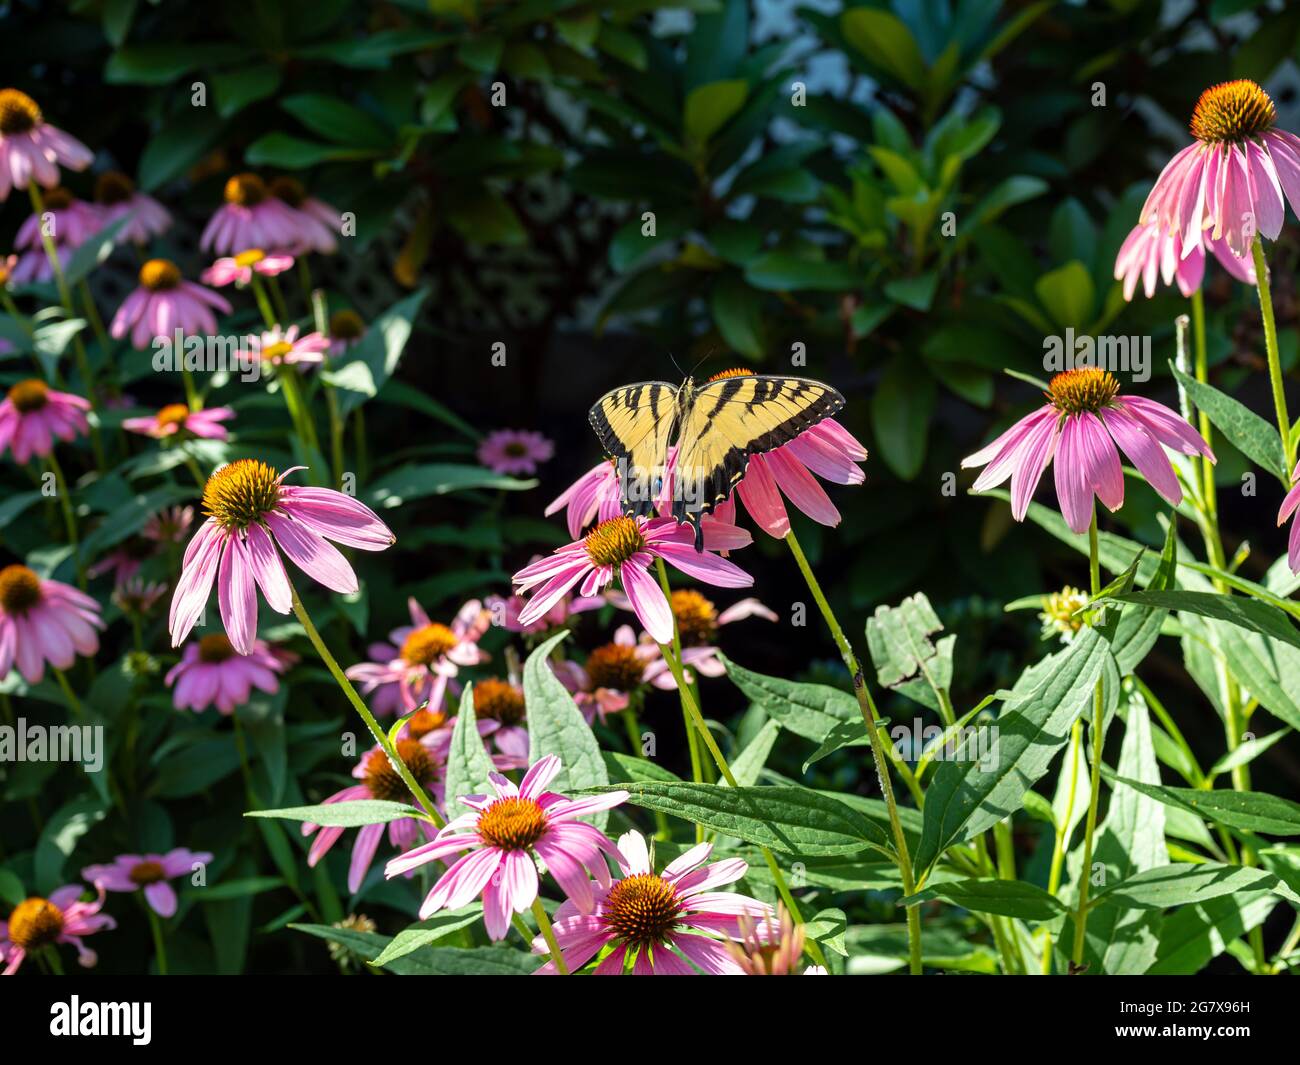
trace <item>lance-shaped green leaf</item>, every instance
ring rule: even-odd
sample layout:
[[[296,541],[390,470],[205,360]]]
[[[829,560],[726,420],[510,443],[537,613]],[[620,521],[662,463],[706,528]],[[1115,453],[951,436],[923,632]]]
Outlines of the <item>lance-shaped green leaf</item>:
[[[1187,612],[1231,624],[1243,629],[1290,644],[1300,649],[1300,631],[1291,623],[1286,613],[1263,601],[1213,592],[1178,590],[1146,590],[1125,593],[1107,597],[1107,601],[1134,603],[1143,606]]]
[[[1212,899],[1204,903],[1184,906],[1164,916],[1155,962],[1146,970],[1146,975],[1192,975],[1198,973],[1212,960],[1221,954],[1236,940],[1264,922],[1278,904],[1277,897],[1267,891],[1251,891]]]
[[[356,800],[335,803],[264,810],[246,811],[244,817],[277,818],[312,823],[327,827],[351,827],[386,823],[404,818],[421,816],[420,812],[408,804],[383,800]]]
[[[935,899],[940,899],[974,912],[988,913],[1034,921],[1046,921],[1066,911],[1065,907],[1056,897],[1034,884],[1022,881],[993,879],[967,879],[936,884],[902,900],[902,905],[908,906]]]
[[[481,906],[472,905],[459,910],[440,913],[431,918],[409,926],[400,932],[371,960],[372,964],[382,966],[431,944],[455,931],[473,924],[481,918]]]
[[[465,810],[455,801],[466,795],[494,795],[487,778],[494,768],[478,729],[473,699],[473,685],[468,683],[462,693],[458,715],[453,726],[447,758],[445,783],[448,817],[456,817]]]
[[[1195,405],[1202,410],[1213,424],[1234,446],[1255,463],[1283,481],[1289,484],[1280,434],[1275,427],[1241,403],[1212,386],[1198,381],[1181,370],[1171,362],[1171,369]]]
[[[719,654],[730,679],[751,701],[790,732],[816,743],[821,743],[838,727],[846,723],[861,722],[861,712],[855,697],[842,690],[824,685],[795,682],[750,671]],[[858,742],[866,743],[865,731]]]
[[[846,804],[809,789],[794,786],[725,788],[703,783],[626,782],[594,791],[627,790],[632,804],[659,811],[754,844],[789,854],[827,855],[857,853],[869,846],[887,850],[890,844],[885,832]]]
[[[1281,641],[1234,629],[1217,622],[1207,622],[1207,626],[1234,676],[1273,715],[1293,728],[1300,729],[1300,650]]]
[[[607,770],[596,739],[572,697],[551,669],[549,658],[552,651],[568,634],[567,630],[553,636],[537,647],[525,662],[523,679],[527,711],[530,765],[551,754],[558,755],[563,766],[550,789],[568,795],[575,789],[608,784]],[[607,810],[584,819],[603,829],[607,819]]]
[[[732,773],[739,785],[748,786],[755,784],[759,777],[781,730],[780,723],[769,719],[739,755],[731,763]]]
[[[345,416],[375,395],[396,370],[414,328],[414,322],[429,291],[422,288],[399,301],[370,323],[365,335],[352,346],[344,357],[327,371],[329,382],[337,388],[340,415]]]
[[[978,734],[963,742],[952,760],[943,762],[927,790],[922,837],[914,862],[918,874],[925,872],[952,843],[974,836],[1023,806],[1023,796],[1046,771],[1057,749],[1067,741],[1072,724],[1091,702],[1095,688],[1111,655],[1107,643],[1093,629],[1083,629],[1068,648],[1053,657],[1051,669],[1042,671],[1040,683],[1008,702],[993,728],[997,737],[991,750],[977,750]]]
[[[937,711],[951,686],[954,637],[945,637],[936,643],[931,640],[931,635],[943,631],[942,623],[924,594],[918,593],[901,602],[897,607],[879,606],[865,626],[868,645],[880,685],[896,690]]]
[[[1300,836],[1300,804],[1281,797],[1262,792],[1187,788],[1154,784],[1117,775],[1115,780],[1161,803],[1179,808],[1230,828],[1280,836]]]
[[[1210,862],[1199,864],[1177,864],[1147,870],[1102,890],[1094,898],[1092,906],[1108,905],[1144,909],[1166,909],[1191,903],[1200,903],[1224,895],[1263,890],[1271,891],[1300,907],[1300,896],[1275,875],[1265,870],[1221,863]]]

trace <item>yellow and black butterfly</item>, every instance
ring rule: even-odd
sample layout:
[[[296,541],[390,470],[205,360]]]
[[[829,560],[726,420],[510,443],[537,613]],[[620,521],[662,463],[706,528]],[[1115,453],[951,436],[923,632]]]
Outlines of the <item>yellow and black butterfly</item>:
[[[744,371],[728,371],[697,386],[689,376],[679,388],[665,382],[646,382],[625,386],[606,393],[590,410],[589,420],[607,453],[616,461],[624,513],[644,517],[653,513],[664,482],[670,443],[676,441],[677,449],[672,482],[672,516],[694,528],[696,549],[702,549],[701,517],[726,499],[745,474],[750,456],[774,450],[843,408],[845,400],[838,391],[818,381],[803,378],[757,375]]]

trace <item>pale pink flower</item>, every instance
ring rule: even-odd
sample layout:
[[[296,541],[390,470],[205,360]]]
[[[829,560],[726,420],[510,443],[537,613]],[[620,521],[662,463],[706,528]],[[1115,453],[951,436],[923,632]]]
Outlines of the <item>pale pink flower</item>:
[[[1185,258],[1179,258],[1182,240],[1171,233],[1163,232],[1156,222],[1138,225],[1129,234],[1117,255],[1114,273],[1115,280],[1123,280],[1124,300],[1131,300],[1140,279],[1147,299],[1155,296],[1157,277],[1166,285],[1176,282],[1181,294],[1187,298],[1200,288],[1204,277],[1206,258],[1203,246],[1197,244]],[[1223,268],[1237,280],[1254,286],[1255,276],[1253,264],[1232,254],[1222,240],[1204,239]]]
[[[43,216],[29,215],[19,228],[14,241],[14,247],[45,255],[42,228],[48,224],[49,234],[58,249],[64,252],[72,252],[102,228],[103,222],[101,215],[94,205],[78,199],[60,185],[49,191],[44,198],[44,212]]]
[[[90,407],[89,401],[79,396],[50,389],[41,379],[22,380],[11,387],[0,405],[0,454],[6,449],[11,451],[16,462],[24,465],[32,456],[45,457],[52,452],[55,438],[68,442],[90,431],[85,413]]]
[[[526,723],[526,703],[522,687],[511,680],[491,677],[475,681],[473,691],[474,709],[481,736],[490,736],[499,754],[492,759],[500,771],[528,767],[529,739]]]
[[[537,590],[518,620],[526,625],[542,617],[577,584],[581,596],[592,596],[618,578],[644,628],[661,643],[672,639],[673,619],[669,604],[655,576],[648,571],[660,557],[689,576],[720,587],[748,587],[754,579],[734,564],[705,550],[695,550],[692,529],[669,518],[644,519],[621,516],[597,525],[587,536],[518,571],[512,581],[520,591]],[[751,542],[750,534],[734,526],[716,522],[704,525],[704,549],[735,550]]]
[[[232,283],[242,287],[251,283],[254,274],[273,277],[290,269],[295,261],[291,255],[280,253],[269,254],[259,249],[250,249],[229,257],[219,258],[199,276],[204,283],[223,288]]]
[[[119,586],[137,574],[143,562],[158,555],[163,545],[182,542],[192,523],[194,508],[177,506],[154,513],[146,520],[139,535],[128,536],[119,542],[114,549],[88,569],[88,575],[94,578],[110,571],[114,572],[114,583]]]
[[[1205,230],[1213,240],[1224,239],[1231,254],[1247,258],[1256,233],[1273,241],[1279,234],[1285,217],[1284,196],[1295,211],[1300,203],[1300,137],[1275,128],[1277,112],[1267,93],[1253,81],[1242,79],[1207,88],[1196,104],[1190,126],[1195,142],[1175,155],[1156,180],[1139,217],[1142,224],[1153,223],[1181,240],[1181,257],[1186,258],[1200,243]]]
[[[442,909],[458,909],[482,894],[486,930],[491,940],[504,939],[510,926],[511,913],[526,913],[538,897],[539,883],[536,861],[539,857],[579,912],[590,912],[594,899],[590,874],[603,886],[611,881],[603,854],[622,860],[617,848],[599,829],[578,819],[619,805],[628,799],[627,791],[615,791],[573,800],[545,790],[562,768],[559,757],[549,754],[531,767],[518,786],[496,772],[489,777],[496,796],[461,796],[458,800],[472,811],[456,818],[439,831],[434,840],[386,863],[386,875],[390,878],[466,850],[471,852],[455,861],[427,895],[418,914],[423,920]]]
[[[338,210],[325,202],[308,195],[303,185],[298,179],[284,175],[272,179],[268,185],[268,192],[292,211],[296,237],[294,242],[284,245],[296,254],[303,254],[307,252],[332,253],[338,248],[335,234],[342,233],[342,216]]]
[[[567,901],[556,911],[553,931],[568,970],[575,973],[609,945],[615,948],[594,968],[593,975],[622,975],[627,961],[632,958],[632,975],[695,975],[689,961],[710,975],[741,975],[745,971],[728,949],[726,941],[742,938],[741,918],[766,920],[772,912],[770,905],[746,896],[714,889],[741,879],[749,868],[743,859],[732,858],[706,865],[713,848],[709,842],[696,845],[655,875],[645,837],[633,830],[620,837],[618,862],[625,875],[621,880],[592,885],[595,906],[587,912]],[[547,954],[545,941],[539,936],[533,943],[534,953]],[[537,972],[551,976],[558,970],[550,961]]]
[[[1300,462],[1292,472],[1292,487],[1284,498],[1278,514],[1277,523],[1280,528],[1300,507]],[[1292,523],[1288,541],[1288,563],[1293,573],[1300,573],[1300,518],[1296,518]]]
[[[126,175],[117,171],[105,171],[96,177],[95,200],[105,227],[124,217],[131,216],[119,232],[119,239],[143,246],[153,237],[162,235],[172,224],[172,216],[156,199],[137,190],[134,182]]]
[[[607,460],[597,464],[580,477],[546,507],[544,513],[548,517],[564,507],[567,525],[570,536],[577,539],[585,528],[594,521],[605,522],[622,514],[619,477],[615,462]]]
[[[1174,506],[1182,500],[1182,489],[1162,445],[1187,455],[1200,454],[1215,462],[1213,453],[1199,434],[1177,413],[1147,398],[1119,396],[1119,383],[1110,372],[1088,367],[1064,371],[1051,379],[1046,404],[1025,417],[984,448],[963,460],[962,467],[985,467],[971,490],[980,493],[1011,479],[1012,516],[1023,521],[1035,489],[1047,466],[1054,461],[1058,501],[1067,525],[1076,533],[1086,532],[1094,515],[1094,494],[1112,513],[1124,503],[1124,477],[1118,453],[1121,449],[1152,487]]]
[[[287,365],[321,363],[329,349],[329,339],[317,332],[301,335],[297,324],[284,329],[277,325],[271,330],[248,339],[249,348],[239,353],[244,359],[256,359],[272,365]]]
[[[390,643],[376,642],[368,648],[371,661],[353,665],[346,670],[347,676],[356,682],[377,715],[410,711],[425,702],[434,711],[442,709],[444,697],[449,687],[454,694],[460,690],[455,680],[461,668],[474,666],[488,661],[490,656],[479,647],[479,642],[490,626],[491,616],[477,599],[465,603],[449,625],[433,622],[414,597],[407,600],[411,624],[391,630]]]
[[[183,432],[203,439],[225,440],[229,438],[228,430],[221,423],[235,417],[234,409],[226,407],[192,410],[185,404],[179,403],[165,406],[152,416],[124,419],[122,425],[124,430],[162,440]]]
[[[541,633],[564,625],[571,616],[601,608],[608,604],[604,596],[583,597],[579,596],[563,597],[543,615],[526,625],[519,621],[519,616],[527,606],[527,599],[521,595],[513,594],[506,597],[489,595],[484,602],[495,624],[504,628],[508,631],[529,634]]]
[[[105,891],[134,893],[141,890],[148,906],[161,917],[170,918],[176,914],[178,902],[176,894],[168,880],[188,876],[195,872],[195,866],[205,866],[213,861],[213,854],[206,852],[193,852],[185,848],[175,848],[164,854],[122,854],[110,863],[91,865],[82,870],[83,878]]]
[[[215,213],[205,228],[200,240],[201,250],[213,250],[219,255],[232,255],[252,249],[271,251],[286,251],[294,247],[300,232],[299,214],[280,200],[271,196],[263,180],[254,173],[242,173],[229,178],[224,189],[224,203]]]
[[[346,559],[328,540],[364,551],[382,551],[396,541],[391,531],[367,506],[345,494],[327,488],[284,486],[281,481],[298,466],[281,474],[259,460],[241,459],[219,468],[208,478],[203,494],[203,507],[209,515],[187,547],[172,602],[169,623],[173,648],[182,644],[204,610],[213,584],[217,582],[221,619],[233,646],[243,655],[253,650],[257,631],[257,591],[259,587],[271,609],[287,615],[292,605],[290,585],[278,552],[283,551],[304,573],[330,590],[347,595],[358,591],[357,576]]]
[[[193,522],[194,510],[193,506],[183,506],[177,505],[159,511],[149,517],[142,528],[142,536],[161,544],[183,542]]]
[[[33,181],[46,188],[58,186],[60,165],[75,171],[84,170],[93,159],[93,153],[80,141],[45,121],[39,107],[31,97],[17,89],[7,88],[0,91],[0,201],[4,201],[14,189],[23,190]]]
[[[111,596],[112,601],[127,615],[146,616],[166,593],[167,585],[160,582],[149,582],[138,576],[132,576],[118,582]]]
[[[0,679],[15,666],[28,684],[36,684],[44,677],[45,662],[60,670],[71,668],[77,654],[90,657],[98,651],[97,630],[104,628],[98,603],[91,597],[64,583],[40,578],[32,569],[20,564],[12,564],[0,569]]]
[[[649,683],[646,675],[652,647],[654,655],[659,655],[658,647],[651,644],[639,645],[631,626],[623,625],[616,630],[613,641],[592,649],[583,665],[571,660],[551,661],[551,668],[572,696],[590,726],[598,717],[603,724],[609,715],[627,710],[631,696],[641,690]]]
[[[477,458],[480,464],[500,475],[535,474],[538,465],[549,460],[554,455],[554,443],[538,432],[523,430],[499,429],[488,434],[477,448]]]
[[[794,923],[784,904],[778,904],[775,921],[770,913],[760,923],[748,915],[739,917],[740,941],[726,944],[728,950],[745,975],[795,975],[801,962],[806,933],[804,925]],[[823,966],[811,965],[802,969],[802,975],[829,975]]]
[[[29,897],[13,908],[7,921],[0,923],[0,960],[6,964],[2,975],[14,975],[28,954],[58,944],[71,944],[77,949],[79,965],[88,968],[97,964],[97,954],[82,943],[83,937],[117,927],[114,918],[100,913],[105,899],[105,889],[97,886],[97,898],[90,902],[80,901],[84,888],[80,885],[68,885],[58,889],[47,898]]]
[[[166,673],[165,683],[173,689],[173,705],[180,710],[189,709],[199,714],[214,705],[222,715],[231,715],[237,707],[248,702],[254,688],[272,695],[279,689],[279,677],[297,658],[291,653],[274,651],[265,641],[257,640],[248,654],[240,654],[225,635],[209,634],[186,645],[180,661]]]
[[[157,338],[171,341],[177,329],[188,336],[208,336],[218,332],[214,309],[224,314],[231,312],[231,306],[222,296],[199,284],[184,279],[177,265],[166,259],[153,259],[143,263],[138,275],[139,286],[122,302],[111,323],[110,332],[115,339],[126,336],[129,330],[132,345],[139,350],[149,349]]]
[[[403,851],[435,838],[435,826],[420,818],[401,818],[388,822],[360,826],[353,846],[347,885],[353,895],[360,890],[386,829],[390,845]],[[414,798],[382,747],[374,746],[355,766],[350,775],[361,782],[347,787],[322,800],[326,804],[364,800],[380,800],[413,804]],[[396,751],[411,774],[439,808],[445,804],[444,788],[446,743],[439,745],[429,739],[402,738],[396,742]],[[313,868],[337,842],[346,828],[303,823],[303,836],[316,835],[308,853],[308,865]]]

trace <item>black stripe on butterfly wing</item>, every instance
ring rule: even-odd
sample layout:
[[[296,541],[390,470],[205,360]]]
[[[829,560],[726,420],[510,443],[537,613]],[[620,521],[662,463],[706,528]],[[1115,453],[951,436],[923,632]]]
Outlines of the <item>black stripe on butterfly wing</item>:
[[[604,394],[589,410],[589,422],[607,454],[615,458],[626,458],[655,431],[661,418],[660,401],[664,395],[675,396],[677,386],[661,381],[651,381],[618,388]],[[623,411],[633,412],[639,409],[644,396],[650,407],[651,418],[645,430],[635,439],[625,440],[618,435],[607,413],[607,407],[616,413]]]
[[[801,378],[755,375],[748,377],[723,378],[707,384],[698,391],[696,403],[700,402],[716,389],[717,397],[709,411],[707,427],[696,436],[697,441],[702,438],[724,406],[736,403],[743,403],[748,414],[762,405],[779,406],[787,416],[779,423],[750,441],[743,450],[746,456],[765,452],[780,447],[811,427],[842,410],[846,402],[838,391],[822,382]],[[755,387],[748,398],[736,398],[743,384],[751,381]],[[819,393],[808,406],[801,406],[795,401],[811,392]]]

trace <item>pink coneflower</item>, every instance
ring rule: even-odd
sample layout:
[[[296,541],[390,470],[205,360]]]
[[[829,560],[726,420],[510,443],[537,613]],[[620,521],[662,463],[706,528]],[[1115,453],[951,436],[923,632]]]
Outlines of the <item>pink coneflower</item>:
[[[1125,300],[1131,300],[1140,279],[1147,299],[1155,296],[1157,277],[1167,286],[1176,282],[1182,296],[1189,297],[1200,287],[1204,276],[1206,260],[1204,248],[1199,244],[1190,251],[1186,258],[1179,258],[1182,242],[1175,234],[1163,232],[1157,222],[1134,227],[1124,242],[1117,256],[1114,273],[1115,279],[1124,281],[1123,292]],[[1256,282],[1253,264],[1232,254],[1222,240],[1206,239],[1215,257],[1229,274],[1238,280],[1252,285]]]
[[[158,554],[158,544],[143,536],[128,536],[117,544],[112,550],[88,569],[86,574],[93,579],[109,572],[113,573],[114,585],[118,586],[137,575],[143,562]]]
[[[480,444],[476,454],[480,464],[500,475],[535,474],[538,464],[549,460],[554,454],[554,443],[538,432],[523,430],[499,429],[488,434]]]
[[[297,234],[296,241],[285,246],[297,254],[313,251],[321,253],[333,253],[337,248],[336,234],[342,231],[342,220],[340,212],[329,204],[308,195],[302,183],[298,179],[287,176],[280,176],[271,180],[268,186],[269,194],[292,210]]]
[[[283,331],[278,324],[273,330],[248,338],[249,348],[238,353],[246,359],[256,359],[272,365],[287,365],[321,363],[329,349],[329,339],[317,332],[301,335],[297,325],[292,325]]]
[[[739,917],[740,941],[726,944],[728,950],[745,975],[795,975],[802,958],[805,935],[805,926],[795,924],[783,904],[778,904],[775,921],[770,913],[759,922],[749,915]],[[802,969],[802,975],[828,975],[827,970],[819,965],[812,965]]]
[[[574,800],[545,790],[561,769],[560,758],[550,754],[528,769],[519,787],[496,772],[489,778],[497,796],[463,796],[458,800],[473,811],[448,822],[433,841],[388,862],[385,873],[390,878],[464,850],[472,852],[455,861],[427,895],[418,914],[424,920],[442,908],[457,909],[482,893],[486,930],[493,941],[506,937],[511,913],[525,913],[538,897],[539,881],[535,861],[539,857],[579,912],[589,912],[594,900],[589,874],[604,886],[611,882],[603,853],[622,860],[617,848],[600,830],[577,819],[614,807],[626,801],[628,793],[620,790]]]
[[[594,970],[594,975],[621,975],[629,958],[633,959],[632,975],[695,975],[687,960],[712,975],[741,975],[745,971],[718,936],[737,940],[741,935],[740,918],[765,919],[773,912],[766,903],[738,894],[713,890],[743,878],[748,867],[744,859],[734,858],[705,865],[713,849],[710,843],[697,844],[655,875],[645,838],[634,830],[620,837],[618,846],[624,879],[594,886],[595,908],[587,914],[567,901],[556,911],[553,931],[569,972],[575,972],[608,946],[615,947]],[[558,970],[550,961],[537,972],[549,976]],[[535,953],[546,953],[545,942],[539,938],[532,945]]]
[[[1295,211],[1300,203],[1300,137],[1275,128],[1276,108],[1267,93],[1254,81],[1242,79],[1216,85],[1203,92],[1195,107],[1189,128],[1196,142],[1176,154],[1159,175],[1139,216],[1142,223],[1157,223],[1164,231],[1182,238],[1181,256],[1185,258],[1200,241],[1203,229],[1215,240],[1222,237],[1233,255],[1247,257],[1256,232],[1271,240],[1277,238],[1284,220],[1283,194]]]
[[[672,639],[673,619],[669,604],[655,577],[648,570],[659,557],[685,573],[703,582],[724,587],[748,587],[754,579],[734,564],[705,550],[696,552],[691,528],[670,518],[642,519],[620,516],[598,524],[587,536],[518,571],[512,581],[521,590],[538,589],[518,619],[526,625],[540,618],[575,585],[580,585],[580,595],[591,596],[618,578],[644,628],[661,643]],[[704,525],[704,548],[731,551],[751,543],[750,534],[734,526],[715,522]]]
[[[172,224],[171,215],[156,199],[138,191],[132,179],[118,171],[105,171],[96,178],[95,199],[105,227],[129,215],[129,219],[119,233],[119,239],[140,245],[146,244],[153,237],[162,235]]]
[[[572,660],[552,662],[552,669],[573,697],[589,726],[597,719],[604,723],[609,715],[625,711],[630,703],[630,696],[642,690],[648,683],[646,672],[652,645],[639,645],[630,626],[622,625],[616,632],[613,640],[590,651],[583,666]],[[656,645],[652,652],[657,656],[659,651]]]
[[[76,198],[66,189],[60,186],[49,190],[44,200],[45,215],[49,216],[49,234],[60,249],[67,251],[76,249],[103,227],[102,217],[93,205]],[[42,227],[46,224],[44,216],[28,215],[18,230],[14,243],[16,248],[43,253]]]
[[[1278,514],[1277,523],[1280,528],[1300,507],[1300,462],[1292,472],[1292,487],[1284,498]],[[1293,573],[1300,573],[1300,517],[1293,521],[1288,541],[1288,563]]]
[[[580,477],[546,507],[544,514],[548,517],[562,508],[566,510],[566,518],[569,534],[576,539],[588,525],[595,521],[603,522],[622,514],[619,478],[616,465],[611,459],[597,464]]]
[[[200,275],[203,282],[220,288],[233,283],[240,287],[248,285],[253,279],[254,274],[269,277],[273,277],[290,269],[295,261],[291,255],[280,253],[269,254],[259,249],[249,249],[230,257],[219,258]]]
[[[719,627],[756,616],[775,623],[778,616],[756,598],[745,598],[719,612],[712,601],[693,589],[677,589],[671,593],[670,602],[682,645],[682,663],[687,681],[694,681],[692,670],[703,676],[718,677],[725,675],[725,667],[719,657],[719,649],[714,643]],[[659,645],[646,633],[639,642],[646,664],[644,680],[662,690],[676,690],[677,684],[661,654]],[[615,605],[624,605],[615,599]]]
[[[256,640],[250,653],[240,654],[225,635],[209,634],[187,645],[180,661],[166,674],[165,683],[173,689],[173,704],[178,710],[190,709],[199,714],[214,705],[221,714],[228,715],[248,701],[254,688],[272,695],[279,689],[279,677],[292,663],[292,657],[283,652],[276,653],[264,641]]]
[[[219,468],[208,479],[203,492],[203,507],[208,516],[186,549],[171,608],[169,624],[173,647],[181,645],[205,608],[214,580],[218,584],[221,618],[234,648],[243,655],[253,651],[257,629],[257,588],[273,610],[287,614],[292,608],[290,585],[276,546],[310,577],[333,591],[352,595],[359,587],[352,566],[327,540],[365,551],[383,550],[396,541],[391,531],[367,506],[340,492],[324,488],[285,486],[281,482],[293,469],[281,474],[259,460],[241,459]]]
[[[75,171],[84,170],[94,158],[90,150],[75,138],[46,122],[39,107],[31,97],[17,89],[7,88],[0,90],[0,201],[7,199],[11,189],[25,189],[33,180],[45,188],[58,186],[60,165]]]
[[[147,519],[141,531],[143,536],[160,544],[177,543],[182,542],[192,526],[194,515],[194,508],[187,505],[183,506],[177,505],[158,511]]]
[[[1124,479],[1116,444],[1163,499],[1177,506],[1183,493],[1162,444],[1186,455],[1201,454],[1215,462],[1213,453],[1203,439],[1176,412],[1147,398],[1119,396],[1119,382],[1107,371],[1086,366],[1054,375],[1046,394],[1049,403],[1023,418],[983,449],[963,460],[962,467],[986,466],[971,490],[986,491],[1011,478],[1012,517],[1023,521],[1033,493],[1048,464],[1054,462],[1058,502],[1068,526],[1076,533],[1087,532],[1094,513],[1093,494],[1111,511],[1117,510],[1124,500]]]
[[[47,898],[29,897],[13,908],[7,922],[0,922],[0,959],[6,963],[3,975],[14,975],[28,954],[59,944],[71,944],[77,949],[79,965],[88,968],[96,964],[97,954],[82,943],[82,937],[117,927],[114,918],[100,913],[105,899],[105,889],[97,887],[97,898],[89,903],[80,900],[84,890],[81,885],[68,885],[58,889]]]
[[[526,704],[523,689],[517,684],[500,678],[490,677],[475,682],[473,689],[474,710],[479,723],[481,735],[490,735],[501,757],[495,760],[498,769],[526,768],[528,764],[529,741],[526,723]]]
[[[121,338],[129,331],[132,345],[141,350],[149,348],[157,337],[171,340],[176,329],[190,336],[206,336],[218,332],[214,309],[224,314],[231,312],[231,306],[222,296],[199,284],[183,279],[178,267],[167,259],[152,259],[143,264],[138,273],[139,286],[124,300],[114,316],[110,328],[112,337]]]
[[[178,403],[164,406],[153,416],[123,419],[122,426],[125,430],[158,439],[164,439],[183,432],[204,439],[226,440],[229,436],[228,430],[221,423],[235,417],[233,408],[223,407],[193,411],[185,404]]]
[[[356,681],[378,716],[398,711],[407,712],[426,702],[431,710],[441,710],[448,685],[458,692],[454,682],[460,668],[479,665],[491,657],[477,645],[490,626],[491,616],[477,599],[466,602],[449,625],[434,622],[413,597],[407,603],[412,624],[394,629],[390,634],[391,643],[374,643],[368,650],[372,661],[353,665],[346,670],[347,677]]]
[[[4,401],[0,403],[0,454],[8,447],[17,463],[24,464],[34,455],[44,457],[51,453],[55,438],[67,442],[90,431],[85,412],[91,406],[87,400],[79,396],[50,389],[41,379],[29,379],[18,382],[10,388]]]
[[[174,848],[166,854],[123,854],[114,859],[112,863],[91,865],[82,870],[83,878],[105,891],[128,892],[142,891],[149,907],[162,918],[171,918],[177,911],[177,895],[168,880],[193,874],[196,865],[205,866],[213,861],[213,854],[206,852],[193,852],[185,848]]]
[[[97,602],[75,588],[57,581],[42,579],[26,565],[12,564],[0,569],[0,677],[6,676],[13,665],[30,685],[42,680],[47,660],[55,669],[65,670],[71,667],[77,654],[90,657],[98,651],[97,629],[104,628]]]
[[[344,354],[366,335],[366,329],[363,319],[354,310],[342,309],[333,313],[330,318],[328,331],[331,344],[330,351],[331,356],[336,358]]]
[[[126,614],[142,617],[148,614],[167,591],[167,585],[160,582],[149,582],[136,575],[117,583],[111,597],[112,601]]]
[[[562,626],[571,616],[601,608],[608,604],[604,596],[566,596],[557,601],[548,611],[536,620],[526,624],[520,622],[519,616],[527,606],[527,599],[521,595],[513,594],[506,597],[489,595],[484,602],[492,618],[492,623],[501,626],[508,631],[532,635]]]
[[[354,842],[348,876],[348,890],[355,894],[361,887],[386,829],[390,844],[396,849],[406,850],[420,843],[435,838],[435,829],[429,822],[418,818],[400,818],[387,823],[361,826]],[[327,804],[369,799],[413,803],[413,796],[381,747],[376,746],[368,752],[354,768],[351,775],[361,782],[336,792],[322,801]],[[444,751],[440,752],[432,745],[415,738],[403,738],[396,741],[396,752],[414,778],[440,808],[444,803]],[[305,837],[317,832],[308,853],[308,865],[314,868],[346,830],[342,827],[304,823],[301,830]]]
[[[299,232],[300,222],[292,208],[270,195],[265,183],[257,174],[243,173],[229,178],[224,189],[224,202],[206,226],[200,240],[200,247],[205,251],[211,249],[220,255],[236,254],[250,249],[287,250],[293,247]]]

